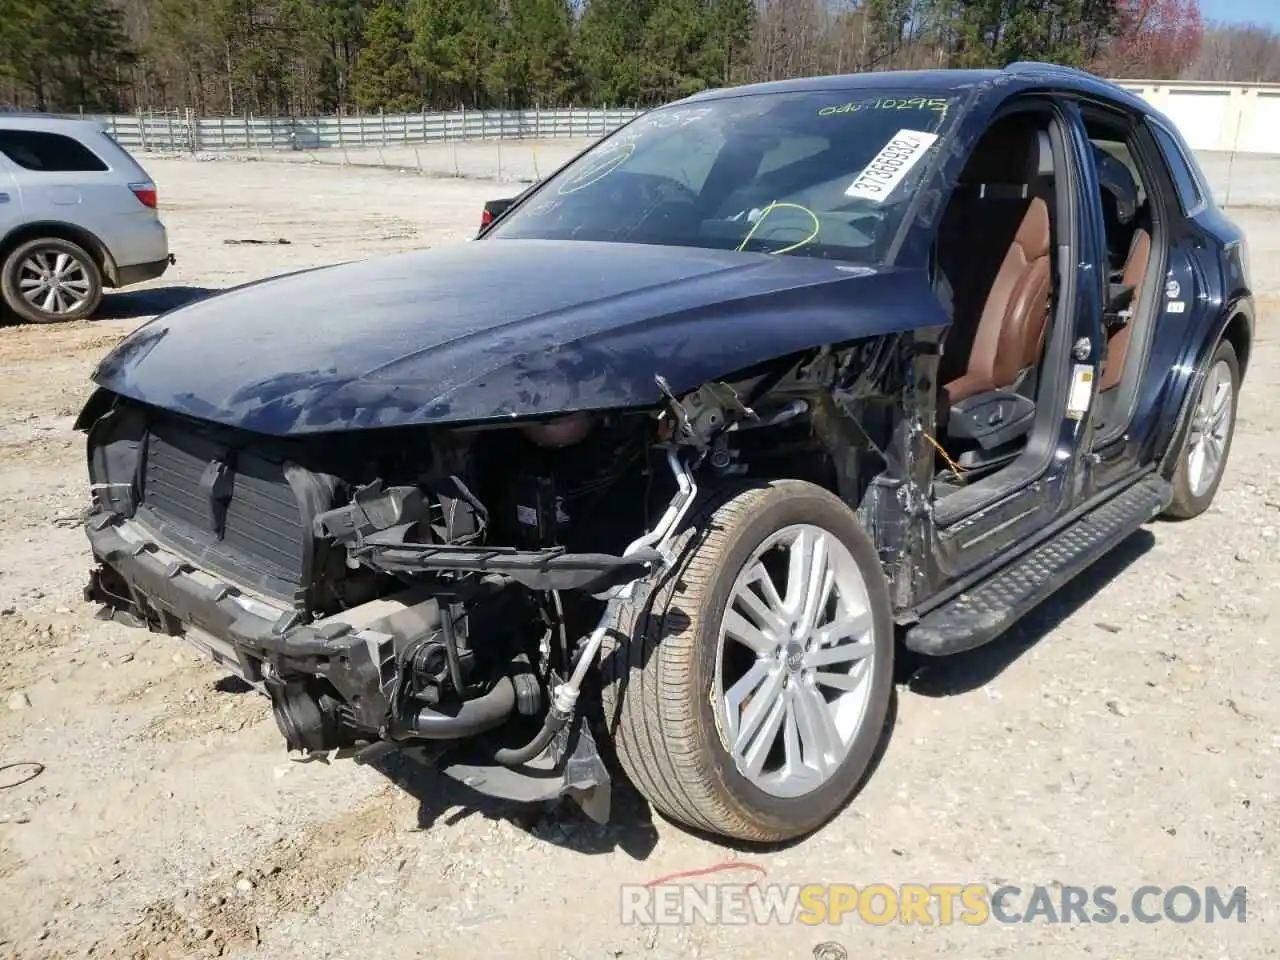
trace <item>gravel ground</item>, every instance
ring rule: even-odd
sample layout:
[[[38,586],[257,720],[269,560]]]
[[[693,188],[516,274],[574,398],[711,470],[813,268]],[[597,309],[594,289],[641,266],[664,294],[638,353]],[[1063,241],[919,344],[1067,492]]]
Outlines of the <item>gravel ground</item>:
[[[0,770],[0,956],[275,957],[808,957],[820,942],[837,941],[858,956],[1073,956],[1248,958],[1277,955],[1280,708],[1272,697],[1280,603],[1280,458],[1270,425],[1280,409],[1280,348],[1268,328],[1280,298],[1280,219],[1258,205],[1235,212],[1248,231],[1263,314],[1227,476],[1210,514],[1186,524],[1158,523],[1139,533],[1000,643],[924,668],[898,688],[893,732],[875,777],[840,817],[813,838],[777,851],[727,848],[654,818],[634,794],[619,788],[613,825],[598,828],[569,807],[531,809],[487,801],[427,770],[289,763],[264,698],[241,692],[177,641],[95,621],[79,595],[89,556],[75,517],[86,491],[81,438],[70,430],[94,364],[120,337],[159,309],[211,290],[286,270],[464,239],[494,183],[437,180],[374,169],[149,159],[179,262],[159,285],[109,297],[104,320],[56,328],[0,328],[0,701],[0,762],[37,761],[43,774],[11,788],[23,769]],[[797,926],[622,925],[619,886],[730,861],[758,863],[771,883],[970,882],[1117,886],[1248,886],[1247,923],[1071,925]],[[231,245],[224,241],[281,239],[289,245]]]

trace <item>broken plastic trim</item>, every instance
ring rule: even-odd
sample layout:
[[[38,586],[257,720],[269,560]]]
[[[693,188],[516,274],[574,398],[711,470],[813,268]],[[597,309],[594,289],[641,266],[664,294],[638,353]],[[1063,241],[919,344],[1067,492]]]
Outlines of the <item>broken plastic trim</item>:
[[[543,726],[537,735],[523,747],[501,751],[495,757],[499,762],[513,766],[526,763],[541,753],[573,717],[583,680],[598,656],[605,636],[615,620],[620,605],[632,597],[637,578],[614,587],[600,597],[609,601],[596,626],[588,638],[569,679],[555,687]],[[677,485],[677,491],[653,530],[636,539],[624,550],[623,559],[657,552],[665,565],[671,562],[670,543],[697,497],[698,488],[691,473],[682,462],[680,448],[672,447],[667,449],[667,461]]]
[[[654,550],[638,551],[620,556],[596,553],[567,553],[561,548],[526,550],[504,547],[468,547],[448,545],[407,543],[396,540],[398,529],[367,536],[364,546],[351,553],[371,567],[387,572],[418,574],[449,571],[499,573],[533,590],[548,591],[584,589],[597,593],[645,575],[663,558]]]
[[[683,520],[696,500],[698,488],[691,473],[682,462],[679,448],[672,447],[667,450],[667,461],[677,485],[677,490],[663,515],[652,531],[633,541],[622,554],[624,558],[655,550],[662,556],[664,565],[672,563],[670,545]],[[638,580],[634,579],[609,590],[604,596],[609,602],[595,629],[590,636],[568,681],[554,690],[552,712],[559,711],[571,715],[577,700],[579,689],[587,671],[596,658],[606,633],[613,621],[619,604],[632,598]]]

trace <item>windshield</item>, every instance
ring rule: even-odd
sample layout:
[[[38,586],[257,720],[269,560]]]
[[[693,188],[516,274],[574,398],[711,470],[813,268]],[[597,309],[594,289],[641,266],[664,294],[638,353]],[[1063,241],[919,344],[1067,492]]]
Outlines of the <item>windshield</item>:
[[[817,91],[751,95],[669,106],[649,112],[606,139],[542,185],[493,228],[486,238],[526,238],[626,242],[725,249],[870,262],[881,262],[938,140],[956,110],[954,97],[886,94],[850,99],[848,92]]]

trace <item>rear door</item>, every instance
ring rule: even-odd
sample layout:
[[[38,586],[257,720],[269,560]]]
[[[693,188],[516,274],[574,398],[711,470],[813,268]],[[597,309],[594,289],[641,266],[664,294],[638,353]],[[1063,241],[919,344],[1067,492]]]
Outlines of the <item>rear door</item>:
[[[70,220],[75,223],[80,217],[73,211],[84,202],[82,187],[88,173],[103,173],[109,170],[106,164],[74,139],[61,134],[43,130],[18,128],[0,130],[0,151],[18,171],[17,177],[22,182],[24,203],[29,220]]]
[[[1105,437],[1095,456],[1094,486],[1100,490],[1151,461],[1169,431],[1171,401],[1194,362],[1195,351],[1224,305],[1219,241],[1209,223],[1220,217],[1204,184],[1178,136],[1156,119],[1140,120],[1140,136],[1147,138],[1151,160],[1150,201],[1159,219],[1152,261],[1165,265],[1147,308],[1151,326],[1142,363],[1131,364],[1126,370],[1126,383],[1121,386],[1125,410],[1115,418],[1126,427],[1120,436]]]
[[[22,223],[22,205],[19,185],[14,173],[14,167],[1,152],[0,155],[0,239],[5,236]]]

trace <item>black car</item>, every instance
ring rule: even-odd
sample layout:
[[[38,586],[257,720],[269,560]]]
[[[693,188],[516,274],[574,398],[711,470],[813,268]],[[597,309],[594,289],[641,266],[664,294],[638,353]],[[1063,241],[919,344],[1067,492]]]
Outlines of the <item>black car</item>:
[[[776,842],[814,829],[842,807],[868,769],[887,720],[896,648],[942,656],[986,643],[1154,516],[1195,517],[1211,502],[1224,471],[1255,322],[1243,237],[1219,210],[1179,132],[1138,98],[1084,73],[1035,63],[998,71],[895,73],[819,78],[708,92],[642,115],[515,199],[471,243],[315,270],[234,290],[147,323],[102,362],[80,424],[87,432],[94,507],[87,529],[96,563],[86,595],[119,618],[190,639],[269,696],[289,749],[369,758],[407,747],[483,792],[531,801],[570,794],[597,818],[607,814],[612,757],[657,810],[684,824],[729,836]]]

